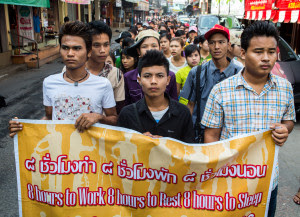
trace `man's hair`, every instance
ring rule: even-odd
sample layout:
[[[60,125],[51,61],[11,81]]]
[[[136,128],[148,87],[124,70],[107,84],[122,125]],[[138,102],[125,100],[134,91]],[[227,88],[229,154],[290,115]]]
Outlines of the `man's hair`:
[[[258,21],[256,22],[246,28],[243,32],[241,36],[241,46],[245,51],[248,49],[250,42],[250,40],[254,37],[259,36],[274,37],[278,44],[279,36],[278,32],[275,26],[265,21]]]
[[[139,59],[138,66],[138,72],[140,76],[141,74],[142,69],[146,67],[159,66],[164,66],[165,70],[166,68],[167,75],[169,75],[169,62],[161,51],[155,50],[148,50],[145,55],[141,58]]]
[[[160,40],[164,37],[166,37],[169,42],[171,41],[171,34],[167,33],[163,33],[161,34],[160,35]]]
[[[147,26],[147,29],[152,29],[153,31],[153,27],[151,26]]]
[[[129,47],[134,44],[134,40],[131,38],[127,37],[123,39],[122,45],[122,49],[124,49],[128,47]]]
[[[184,30],[180,30],[180,29],[176,31],[175,34],[176,37],[179,37],[183,35],[187,35],[186,34]]]
[[[127,31],[131,33],[132,33],[136,36],[138,33],[136,28],[134,27],[132,28],[131,28]]]
[[[160,30],[161,27],[165,27],[166,29],[166,31],[170,32],[170,29],[166,26],[168,25],[162,24],[160,24],[158,29]]]
[[[171,39],[171,42],[176,41],[182,46],[180,47],[184,47],[184,41],[179,37],[175,37]]]
[[[137,25],[141,25],[142,26],[143,25],[142,22],[137,22],[136,26]]]
[[[112,59],[114,64],[116,63],[116,58],[114,54],[115,53],[111,51],[110,50],[109,55]]]
[[[206,40],[204,36],[205,35],[199,35],[201,36],[196,36],[194,40],[194,44],[197,44],[202,43],[203,44]]]
[[[65,16],[67,17],[64,17],[64,22],[66,22],[64,23],[69,22],[69,17]]]
[[[198,47],[196,45],[192,44],[187,46],[186,45],[185,51],[184,49],[185,55],[186,58],[190,56],[190,55],[196,51],[199,53],[200,56],[200,51]]]
[[[112,36],[112,32],[110,27],[105,23],[102,21],[96,20],[98,21],[93,21],[88,24],[91,30],[91,32],[92,36],[102,34],[107,34],[109,38],[109,41],[111,41]]]
[[[92,39],[88,25],[80,21],[74,21],[63,24],[62,26],[59,33],[59,43],[61,47],[61,42],[62,38],[64,35],[77,36],[82,38],[85,42],[87,51],[89,52],[91,50],[92,46]]]

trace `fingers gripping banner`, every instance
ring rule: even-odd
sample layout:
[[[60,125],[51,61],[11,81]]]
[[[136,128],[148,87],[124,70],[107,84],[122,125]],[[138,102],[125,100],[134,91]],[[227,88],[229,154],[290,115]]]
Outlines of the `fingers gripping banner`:
[[[78,133],[72,122],[60,121],[42,121],[20,120],[23,125],[23,129],[15,138],[15,153],[18,183],[19,209],[20,216],[70,216],[74,217],[97,216],[145,216],[149,217],[166,216],[190,217],[195,216],[212,217],[239,216],[243,217],[266,216],[269,198],[272,186],[272,174],[277,153],[270,131],[260,132],[220,142],[207,144],[187,144],[168,138],[154,139],[130,130],[98,124],[83,133]]]

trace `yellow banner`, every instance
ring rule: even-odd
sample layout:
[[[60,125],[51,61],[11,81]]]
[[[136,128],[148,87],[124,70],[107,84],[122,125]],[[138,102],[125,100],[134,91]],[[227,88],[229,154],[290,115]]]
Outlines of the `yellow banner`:
[[[274,165],[278,150],[275,146],[270,131],[260,132],[220,142],[208,144],[188,144],[169,138],[154,139],[130,130],[98,124],[81,134],[77,132],[72,122],[62,121],[45,121],[19,120],[23,125],[23,129],[15,138],[15,152],[18,182],[19,204],[19,214],[26,217],[39,216],[47,217],[58,216],[80,217],[103,216],[113,216],[118,217],[131,216],[156,217],[160,216],[184,217],[199,216],[203,217],[238,216],[243,217],[266,216],[271,187]]]

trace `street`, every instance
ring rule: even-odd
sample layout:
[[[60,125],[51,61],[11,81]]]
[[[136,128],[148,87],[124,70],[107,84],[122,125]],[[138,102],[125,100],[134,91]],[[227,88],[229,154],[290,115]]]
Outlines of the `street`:
[[[39,69],[34,69],[28,70],[12,75],[0,79],[0,95],[6,96],[7,107],[0,108],[0,145],[1,149],[0,154],[0,205],[0,216],[18,216],[17,187],[15,164],[13,148],[13,140],[8,135],[8,121],[12,118],[16,116],[23,119],[40,119],[44,114],[42,91],[42,85],[43,79],[49,75],[60,72],[63,67],[63,63],[58,59],[49,64],[44,65]],[[281,148],[279,156],[280,175],[279,184],[279,188],[276,217],[295,217],[300,216],[300,206],[295,204],[292,199],[294,195],[300,186],[300,167],[299,162],[300,150],[298,146],[300,139],[300,124],[297,123],[286,144]]]

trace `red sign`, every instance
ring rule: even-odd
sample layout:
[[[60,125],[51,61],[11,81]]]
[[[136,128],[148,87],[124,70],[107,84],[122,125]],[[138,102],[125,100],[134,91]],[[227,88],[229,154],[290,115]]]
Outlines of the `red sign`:
[[[291,10],[300,9],[300,0],[277,0],[276,3],[276,7],[280,9],[281,10]]]
[[[245,11],[251,11],[256,10],[254,11],[267,10],[271,10],[273,5],[275,2],[275,0],[245,0]]]

